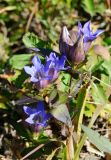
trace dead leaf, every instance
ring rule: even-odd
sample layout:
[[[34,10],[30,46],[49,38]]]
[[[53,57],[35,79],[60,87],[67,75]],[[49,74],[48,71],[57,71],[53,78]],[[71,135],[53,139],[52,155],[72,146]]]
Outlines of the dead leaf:
[[[93,49],[95,53],[95,54],[100,55],[103,59],[108,60],[110,59],[110,55],[109,50],[105,47],[101,45],[95,45],[94,44]]]

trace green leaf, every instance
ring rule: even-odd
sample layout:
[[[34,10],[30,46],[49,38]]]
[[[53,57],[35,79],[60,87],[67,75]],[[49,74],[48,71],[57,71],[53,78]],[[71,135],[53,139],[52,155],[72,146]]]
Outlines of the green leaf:
[[[62,92],[58,91],[57,95],[56,99],[57,97],[55,104],[54,102],[54,106],[58,106],[59,105],[67,102],[68,97],[67,93]]]
[[[22,54],[20,55],[16,55],[12,56],[10,60],[9,59],[9,63],[12,67],[12,68],[20,70],[23,69],[24,66],[29,63],[30,60],[33,55],[34,54]]]
[[[93,73],[99,69],[100,69],[101,66],[104,61],[101,57],[97,57],[99,56],[95,54],[93,49],[92,51],[91,49],[90,54],[89,56],[88,54],[88,62],[86,64],[86,70],[87,70],[92,73]]]
[[[93,130],[83,125],[82,126],[83,131],[84,131],[87,135],[92,144],[94,144],[99,150],[104,152],[111,153],[111,142],[106,138],[102,136],[100,136],[100,135],[97,131],[93,131]]]
[[[106,37],[104,41],[108,44],[106,45],[111,45],[111,37]]]
[[[61,104],[57,106],[53,106],[55,107],[51,112],[52,115],[58,120],[68,125],[69,126],[73,125],[72,124],[69,112],[66,105],[65,104]]]
[[[51,102],[57,97],[58,93],[56,89],[53,89],[50,94],[49,97],[49,102]]]
[[[65,146],[63,149],[61,145],[61,149],[58,154],[57,157],[58,160],[60,159],[63,160],[67,160],[67,156],[66,153],[67,155],[66,151],[67,153],[66,148]]]
[[[56,148],[56,149],[52,151],[52,153],[48,156],[46,160],[52,160],[55,154],[59,148]]]
[[[93,83],[92,90],[91,89],[92,95],[92,96],[95,102],[98,103],[103,104],[104,106],[105,102],[106,104],[107,98],[105,94],[105,92],[103,88],[103,87],[98,84]]]
[[[109,61],[104,61],[104,64],[103,62],[102,66],[107,74],[109,74],[109,75],[111,79],[111,60]]]
[[[81,108],[83,105],[86,93],[86,88],[84,86],[79,92],[77,100],[77,105],[78,109],[82,109]]]
[[[50,48],[50,47],[49,43],[40,39],[33,33],[27,32],[29,33],[26,33],[23,37],[23,41],[26,46],[27,47],[31,48],[35,47],[42,48]]]
[[[92,0],[82,0],[83,7],[86,12],[88,12],[92,17],[95,13],[95,10],[94,1]]]
[[[29,33],[26,33],[23,37],[23,41],[27,48],[28,47],[36,47],[36,45],[37,45],[39,41],[37,36],[33,33],[27,32]]]
[[[69,74],[65,73],[62,72],[59,77],[60,83],[59,82],[57,86],[58,90],[60,90],[62,92],[68,92],[69,91],[69,87],[70,79],[71,78]]]
[[[0,109],[7,109],[6,105],[4,103],[0,102]]]
[[[93,114],[95,110],[95,106],[92,104],[86,104],[84,113],[86,117],[92,117],[92,113]]]

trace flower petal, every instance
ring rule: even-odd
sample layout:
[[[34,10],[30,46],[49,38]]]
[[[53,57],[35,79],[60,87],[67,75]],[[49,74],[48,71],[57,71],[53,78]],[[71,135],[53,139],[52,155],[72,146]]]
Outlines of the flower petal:
[[[93,35],[93,36],[97,36],[96,37],[103,33],[105,31],[103,30],[97,30]]]
[[[25,66],[24,69],[27,74],[32,75],[34,74],[34,67]]]
[[[29,115],[32,114],[33,114],[33,110],[29,107],[28,106],[24,106],[23,109],[25,113]]]
[[[37,55],[35,55],[32,60],[32,62],[37,70],[40,70],[41,68],[41,62]]]
[[[34,120],[33,120],[36,114],[34,113],[35,114],[31,114],[25,121],[30,124],[34,124],[35,123]]]
[[[81,35],[83,31],[82,30],[82,25],[79,21],[78,24],[78,28],[77,37],[78,39]]]
[[[32,76],[30,80],[32,81],[30,82],[38,82],[39,80],[33,76]]]
[[[47,61],[57,62],[55,61],[58,60],[58,58],[54,52],[51,52],[49,56],[49,57],[46,58]]]
[[[51,65],[51,60],[49,60],[48,62],[47,60],[46,66],[44,68],[44,72],[47,73]]]
[[[91,30],[90,25],[90,21],[88,21],[88,22],[84,24],[83,31],[84,35],[89,36],[90,36]]]
[[[39,101],[37,105],[36,110],[37,112],[41,111],[43,113],[43,117],[45,113],[44,107],[44,103],[41,101]]]
[[[49,113],[47,113],[44,118],[45,121],[50,120],[48,119],[52,118],[52,115]]]
[[[66,58],[67,57],[63,55],[62,57],[61,55],[60,61],[59,59],[58,66],[59,70],[65,69],[64,68]]]

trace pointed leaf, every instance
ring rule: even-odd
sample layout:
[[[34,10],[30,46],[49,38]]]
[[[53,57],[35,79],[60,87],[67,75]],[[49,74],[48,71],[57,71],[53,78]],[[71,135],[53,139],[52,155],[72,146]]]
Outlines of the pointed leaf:
[[[102,136],[100,136],[100,134],[98,132],[91,129],[83,125],[82,126],[83,131],[87,134],[87,135],[92,144],[94,144],[99,150],[104,152],[111,153],[111,142],[106,138]]]
[[[55,107],[51,112],[52,115],[58,120],[68,125],[69,126],[71,126],[72,125],[70,115],[66,105],[65,104],[61,104],[57,106],[53,106]]]
[[[104,63],[102,65],[106,73],[109,74],[109,75],[111,79],[111,60],[107,61],[104,61]]]
[[[48,156],[46,160],[52,160],[55,155],[55,154],[59,148],[56,148],[56,149],[52,151],[52,153]]]
[[[12,67],[12,68],[20,70],[23,69],[24,66],[29,63],[30,60],[33,55],[34,54],[21,54],[19,55],[15,55],[10,58],[9,63]]]
[[[23,37],[23,43],[27,46],[25,47],[33,48],[33,50],[38,51],[39,49],[37,48],[50,48],[50,47],[49,43],[40,39],[33,33],[27,32],[29,33],[26,33]]]
[[[92,95],[92,96],[95,102],[102,104],[105,104],[107,100],[107,98],[105,94],[105,92],[103,88],[103,87],[98,84],[93,83],[92,90],[91,89]]]
[[[94,1],[92,0],[82,0],[84,10],[93,16],[95,14],[95,10]]]

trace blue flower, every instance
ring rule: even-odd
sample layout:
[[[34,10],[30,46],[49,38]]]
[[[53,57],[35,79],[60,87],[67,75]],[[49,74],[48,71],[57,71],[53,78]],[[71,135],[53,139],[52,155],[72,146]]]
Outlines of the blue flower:
[[[70,67],[64,67],[66,59],[67,58],[63,55],[60,59],[54,54],[56,53],[51,52],[49,56],[50,57],[46,57],[46,63],[44,66],[41,62],[37,55],[34,56],[32,60],[33,65],[32,67],[26,66],[24,68],[25,72],[31,76],[31,81],[35,83],[36,83],[37,87],[40,88],[44,88],[58,77],[60,69],[61,70],[65,70],[69,68]]]
[[[85,24],[83,28],[80,22],[78,24],[78,30],[77,32],[69,31],[68,31],[66,26],[63,27],[60,37],[59,43],[59,47],[60,51],[63,55],[65,54],[70,61],[75,64],[77,64],[81,62],[85,59],[86,53],[89,49],[91,45],[91,42],[97,38],[102,32],[103,34],[103,30],[97,30],[94,34],[92,31],[90,25],[90,21],[86,23]]]
[[[91,29],[90,22],[89,20],[88,22],[84,24],[83,29],[81,24],[79,21],[78,26],[78,36],[79,38],[82,34],[83,36],[84,50],[86,53],[90,47],[92,41],[96,39],[96,38],[105,31],[101,30],[97,30],[97,31],[93,33]]]
[[[47,126],[47,122],[51,117],[50,113],[46,113],[44,109],[44,103],[41,101],[39,101],[37,106],[35,107],[37,108],[31,108],[27,106],[24,106],[23,109],[25,113],[29,116],[25,121],[31,125],[35,126],[36,129],[39,129]]]

